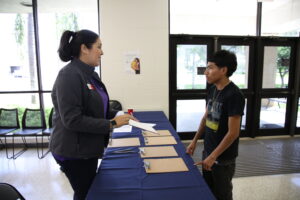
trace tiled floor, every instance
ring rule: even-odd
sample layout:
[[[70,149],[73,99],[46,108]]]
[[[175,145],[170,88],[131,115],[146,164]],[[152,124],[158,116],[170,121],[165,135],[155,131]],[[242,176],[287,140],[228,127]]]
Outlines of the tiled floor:
[[[15,160],[8,160],[5,155],[5,151],[3,150],[0,151],[0,182],[5,182],[11,184],[17,188],[25,198],[27,200],[51,200],[55,199],[60,200],[72,200],[72,189],[69,185],[67,180],[64,175],[60,170],[58,166],[53,158],[51,154],[49,154],[42,160],[38,159],[36,150],[32,149],[28,150]]]
[[[233,192],[234,196],[234,200],[300,200],[300,173],[297,174],[292,174],[278,175],[249,177],[235,178],[233,180],[234,189]]]
[[[72,191],[63,173],[60,171],[58,166],[50,154],[49,154],[42,160],[38,159],[36,153],[35,148],[27,151],[16,160],[10,160],[6,159],[4,150],[0,150],[0,182],[6,182],[15,186],[23,194],[26,199],[33,200],[51,200],[55,199],[60,200],[72,200]],[[248,177],[236,178],[233,180],[234,188],[234,200],[296,200],[300,199],[300,173],[298,174],[290,174],[266,176]]]
[[[298,135],[293,137],[285,136],[267,137],[247,138],[241,138],[239,144],[239,155],[236,161],[236,166],[235,177],[242,177],[259,176],[272,175],[285,174],[300,173],[300,138]],[[192,157],[195,161],[199,161],[202,157],[203,144],[203,140],[200,140],[197,145],[197,147]],[[189,145],[191,141],[183,141],[185,146]],[[198,169],[202,170],[200,165]]]

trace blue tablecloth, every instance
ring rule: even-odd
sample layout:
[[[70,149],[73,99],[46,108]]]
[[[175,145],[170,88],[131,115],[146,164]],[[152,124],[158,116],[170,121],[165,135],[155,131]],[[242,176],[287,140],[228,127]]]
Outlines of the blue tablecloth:
[[[179,157],[183,159],[189,169],[189,172],[162,173],[156,174],[147,174],[144,169],[142,159],[138,152],[138,147],[128,147],[108,148],[105,153],[97,174],[88,194],[87,199],[92,200],[181,200],[185,199],[202,200],[208,200],[215,199],[196,166],[193,165],[194,162],[190,156],[185,153],[185,148],[176,132],[162,111],[153,111],[151,112],[135,112],[134,116],[142,122],[158,124],[155,127],[156,130],[162,130],[166,129],[170,131],[177,141],[177,145],[174,145]],[[113,134],[113,138],[136,137],[140,137],[141,146],[145,146],[141,130],[133,127],[132,132],[128,133],[117,133]],[[131,149],[133,152],[118,154],[114,153],[115,150],[120,150],[123,149]]]

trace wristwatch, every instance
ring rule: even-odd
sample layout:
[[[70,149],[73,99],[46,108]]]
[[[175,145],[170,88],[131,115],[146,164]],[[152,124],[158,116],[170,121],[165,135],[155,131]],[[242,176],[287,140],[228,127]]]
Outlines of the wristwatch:
[[[117,125],[116,121],[114,120],[112,120],[110,121],[112,129],[114,129]]]
[[[113,144],[112,143],[112,134],[113,130],[117,125],[116,121],[114,120],[110,120],[111,128],[110,126],[109,137],[109,145]]]

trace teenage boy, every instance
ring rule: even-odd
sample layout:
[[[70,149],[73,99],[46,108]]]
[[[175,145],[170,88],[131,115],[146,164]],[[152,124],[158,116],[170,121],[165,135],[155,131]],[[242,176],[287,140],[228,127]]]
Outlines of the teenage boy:
[[[237,60],[235,54],[229,51],[221,50],[213,54],[213,55],[208,61],[208,65],[204,73],[209,84],[213,84],[208,90],[206,111],[202,119],[197,132],[193,140],[187,148],[186,152],[192,156],[194,152],[197,144],[197,141],[204,132],[204,148],[202,161],[194,164],[196,165],[202,165],[203,176],[208,185],[215,196],[219,200],[232,200],[232,179],[235,169],[235,160],[238,154],[238,146],[241,121],[245,104],[245,99],[239,88],[228,78],[236,71],[237,65]]]

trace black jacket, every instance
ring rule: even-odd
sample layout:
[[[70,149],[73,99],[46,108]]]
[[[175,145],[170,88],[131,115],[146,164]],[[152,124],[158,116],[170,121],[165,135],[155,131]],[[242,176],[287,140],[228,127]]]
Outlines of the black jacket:
[[[73,59],[70,63],[60,70],[52,90],[52,99],[54,107],[53,124],[53,132],[50,141],[50,149],[54,154],[70,158],[84,158],[101,157],[108,140],[110,124],[109,120],[115,116],[116,112],[109,109],[109,102],[107,106],[108,109],[107,116],[104,116],[104,110],[102,98],[96,91],[88,87],[92,78],[96,79],[106,92],[107,94],[106,88],[99,78],[98,74],[94,71],[94,67],[88,65],[82,62],[78,59]]]

